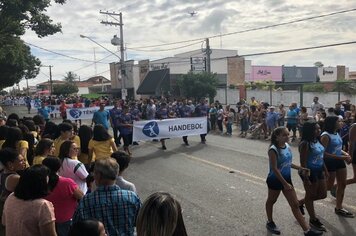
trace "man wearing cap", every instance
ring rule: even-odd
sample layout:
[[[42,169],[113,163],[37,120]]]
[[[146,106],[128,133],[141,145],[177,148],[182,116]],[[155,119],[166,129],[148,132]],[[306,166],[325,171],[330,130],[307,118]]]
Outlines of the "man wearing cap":
[[[277,127],[278,121],[278,114],[279,113],[275,112],[275,108],[274,106],[270,106],[266,116],[266,122],[268,133],[269,136],[276,127]]]

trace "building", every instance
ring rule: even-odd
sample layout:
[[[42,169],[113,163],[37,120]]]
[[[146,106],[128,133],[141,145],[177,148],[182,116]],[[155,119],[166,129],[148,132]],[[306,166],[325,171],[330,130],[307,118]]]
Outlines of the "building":
[[[348,67],[337,65],[339,66],[334,67],[328,66],[330,67],[319,67],[318,70],[318,75],[320,79],[320,82],[330,82],[335,81],[339,79],[349,79],[349,68],[346,68]]]

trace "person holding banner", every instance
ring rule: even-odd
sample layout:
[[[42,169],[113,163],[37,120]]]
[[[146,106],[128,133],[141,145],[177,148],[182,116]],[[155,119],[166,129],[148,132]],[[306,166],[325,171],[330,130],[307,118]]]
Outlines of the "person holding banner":
[[[206,117],[208,120],[208,111],[209,109],[207,103],[206,103],[204,98],[203,97],[200,101],[200,104],[197,105],[195,109],[196,116],[199,117]],[[205,134],[200,134],[201,139],[201,143],[204,144],[206,143],[206,137],[207,133]],[[209,126],[208,124],[207,131],[208,133],[209,131]],[[209,122],[208,123],[209,125]]]
[[[180,109],[180,114],[182,118],[187,118],[192,116],[192,111],[190,106],[188,106],[187,101],[188,100],[184,100],[183,103],[182,107]],[[183,136],[183,141],[186,146],[190,146],[189,145],[187,137],[189,136]]]
[[[129,107],[126,105],[123,106],[123,111],[120,117],[121,122],[120,127],[121,125],[120,131],[124,141],[124,151],[127,152],[128,155],[131,155],[131,153],[129,149],[129,145],[132,143],[133,123],[134,118],[130,112],[129,111]]]
[[[122,113],[122,108],[118,100],[117,99],[114,103],[114,107],[109,111],[110,115],[110,123],[113,130],[113,134],[116,146],[120,146],[121,142],[121,138],[120,125],[120,117]],[[118,137],[118,132],[120,132],[120,134]]]
[[[156,113],[156,117],[161,120],[166,119],[170,118],[169,117],[169,110],[167,108],[167,104],[164,102],[163,101],[160,105],[160,107],[157,111]],[[162,145],[162,149],[165,150],[167,149],[165,143],[165,139],[160,139],[160,141]]]

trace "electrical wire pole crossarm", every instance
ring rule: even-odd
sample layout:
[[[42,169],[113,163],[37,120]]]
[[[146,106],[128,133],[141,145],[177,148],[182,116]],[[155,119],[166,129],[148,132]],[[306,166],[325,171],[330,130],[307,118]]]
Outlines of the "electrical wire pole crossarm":
[[[120,51],[121,55],[120,62],[120,66],[121,84],[121,91],[122,99],[126,100],[126,87],[125,85],[126,75],[124,67],[125,60],[124,59],[124,49],[123,30],[123,24],[122,13],[108,12],[106,12],[100,11],[101,14],[109,15],[110,16],[119,22],[117,22],[101,21],[102,24],[109,25],[119,26],[120,28]],[[114,17],[112,16],[119,16],[119,20]]]

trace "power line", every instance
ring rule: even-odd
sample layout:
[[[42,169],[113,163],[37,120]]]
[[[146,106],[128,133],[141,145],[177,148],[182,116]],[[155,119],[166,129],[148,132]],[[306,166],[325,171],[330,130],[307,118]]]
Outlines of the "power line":
[[[356,11],[356,7],[352,9],[345,10],[334,12],[328,13],[320,15],[293,20],[286,22],[279,23],[266,26],[258,27],[245,30],[237,31],[228,33],[209,36],[208,38],[215,38],[232,35],[237,34],[245,33],[265,29],[272,28],[280,26],[292,24],[306,21],[316,19],[322,18],[335,15]],[[144,48],[148,48],[165,46],[177,44],[186,43],[197,41],[205,40],[206,37],[202,38],[199,38],[181,41],[179,41],[168,43],[164,43],[160,44],[143,46],[135,47],[131,48],[131,50]]]
[[[238,55],[238,57],[249,57],[254,56],[267,55],[283,53],[291,52],[302,51],[310,50],[324,48],[340,46],[354,44],[356,44],[356,41],[352,41],[348,42],[338,43],[323,45],[308,47],[299,48],[282,50],[266,52],[254,53],[250,54]],[[221,60],[226,58],[228,57],[222,57],[220,58],[215,58],[210,60]]]
[[[27,42],[24,43],[30,46],[35,47],[48,52],[61,56],[69,58],[75,60],[83,61],[84,62],[97,63],[97,62],[90,60],[83,59],[74,57],[67,55],[57,52],[41,47]],[[98,62],[102,64],[108,64],[106,63]]]
[[[107,58],[112,56],[112,54],[109,54],[103,58],[96,61],[85,66],[81,67],[78,69],[72,70],[72,72],[75,72],[91,66],[94,64],[99,62]]]
[[[140,49],[130,48],[126,48],[134,51],[150,52],[155,52],[168,51],[180,49],[192,46],[198,44],[202,43],[201,42],[200,40],[199,42],[195,42],[191,44],[186,45],[173,48],[165,49],[149,50]]]

